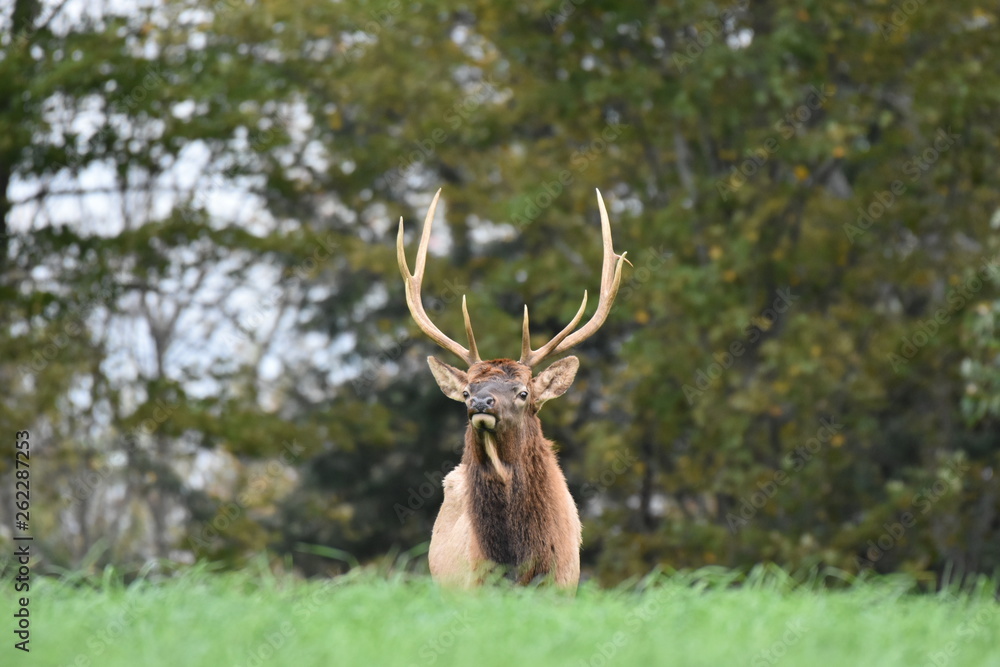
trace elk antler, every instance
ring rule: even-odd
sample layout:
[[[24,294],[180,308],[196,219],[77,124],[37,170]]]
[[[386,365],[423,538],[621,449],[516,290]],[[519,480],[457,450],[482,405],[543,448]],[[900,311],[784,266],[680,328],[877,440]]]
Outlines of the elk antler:
[[[590,320],[579,330],[573,331],[584,313],[587,302],[587,291],[584,292],[583,301],[580,308],[568,326],[542,347],[534,351],[530,349],[529,319],[527,306],[525,306],[522,334],[522,350],[520,362],[530,367],[539,363],[548,356],[566,351],[593,335],[605,322],[618,291],[621,277],[622,263],[628,261],[625,257],[626,253],[617,256],[613,249],[609,219],[600,191],[596,191],[601,220],[603,244],[603,261],[599,303],[596,311]]]
[[[440,346],[456,354],[470,366],[481,360],[476,345],[464,295],[463,294],[462,307],[466,331],[469,343],[469,349],[465,348],[445,335],[433,323],[427,315],[422,304],[421,295],[421,287],[432,226],[436,208],[441,189],[435,195],[426,214],[417,256],[414,274],[410,275],[405,256],[403,217],[400,218],[397,240],[397,260],[404,282],[407,302],[411,315],[420,329]]]

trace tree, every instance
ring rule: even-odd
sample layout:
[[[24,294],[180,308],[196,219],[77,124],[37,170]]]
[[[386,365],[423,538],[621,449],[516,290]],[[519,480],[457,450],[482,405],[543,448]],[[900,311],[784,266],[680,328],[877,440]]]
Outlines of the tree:
[[[422,360],[432,348],[409,321],[392,248],[397,217],[418,221],[436,187],[445,186],[425,285],[442,329],[460,332],[459,297],[466,293],[485,356],[514,354],[522,303],[530,304],[535,335],[549,336],[571,318],[584,287],[594,291],[600,251],[593,188],[608,197],[616,243],[633,261],[608,324],[584,346],[576,390],[552,405],[546,421],[585,517],[585,567],[608,583],[663,565],[827,564],[848,569],[993,571],[1000,557],[997,495],[990,315],[996,295],[997,133],[996,11],[976,3],[854,5],[786,2],[626,7],[606,2],[523,3],[510,10],[484,3],[317,2],[191,2],[36,29],[21,47],[5,42],[3,99],[31,99],[0,108],[10,169],[6,223],[12,234],[4,265],[6,379],[102,287],[112,294],[35,380],[16,379],[5,428],[27,414],[54,434],[64,474],[116,460],[116,441],[168,395],[178,407],[131,460],[133,498],[179,512],[176,535],[158,548],[235,561],[260,547],[291,555],[309,573],[326,566],[297,550],[302,542],[333,546],[366,560],[426,541],[440,497],[438,479],[457,458],[462,415],[433,387]],[[93,195],[98,164],[123,215],[111,231],[57,218],[59,198]],[[137,343],[161,361],[128,378],[109,369],[123,348],[113,326],[144,322]],[[196,467],[174,463],[180,453],[238,467],[234,481],[196,487]],[[301,452],[261,478],[293,439]],[[250,503],[236,500],[256,480],[268,491]],[[86,133],[89,104],[103,111]],[[79,385],[92,398],[72,408]],[[74,440],[92,432],[89,450]],[[41,10],[25,26],[46,23]]]

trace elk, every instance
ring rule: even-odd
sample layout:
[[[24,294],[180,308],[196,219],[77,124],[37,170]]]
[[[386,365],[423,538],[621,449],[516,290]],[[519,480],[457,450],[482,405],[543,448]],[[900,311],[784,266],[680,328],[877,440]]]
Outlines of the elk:
[[[404,282],[408,309],[419,328],[437,344],[459,357],[469,368],[465,371],[428,356],[430,370],[444,395],[466,405],[468,420],[461,463],[443,479],[444,499],[433,528],[429,551],[429,564],[433,578],[440,583],[467,587],[480,584],[498,566],[507,578],[519,584],[551,578],[558,586],[575,589],[579,581],[582,529],[579,514],[556,457],[553,443],[544,437],[537,413],[544,403],[567,392],[580,366],[576,356],[563,357],[534,377],[532,369],[548,357],[565,352],[593,335],[605,322],[619,288],[625,252],[618,256],[613,250],[609,218],[600,191],[596,191],[604,243],[599,305],[588,323],[576,330],[587,306],[587,291],[573,320],[551,340],[534,351],[530,346],[528,308],[524,309],[520,359],[480,360],[464,294],[461,302],[469,349],[446,336],[429,318],[422,305],[421,290],[431,230],[440,193],[438,189],[426,214],[413,275],[405,259],[403,221],[401,217],[397,237],[397,259]]]

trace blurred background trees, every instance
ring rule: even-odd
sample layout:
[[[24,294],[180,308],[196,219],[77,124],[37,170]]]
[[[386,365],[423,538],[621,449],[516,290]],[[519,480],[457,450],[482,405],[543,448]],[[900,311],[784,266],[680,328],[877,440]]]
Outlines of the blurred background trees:
[[[989,3],[849,2],[620,3],[584,1],[495,3],[184,0],[123,11],[117,4],[18,1],[4,13],[0,60],[0,366],[0,431],[33,433],[33,528],[42,564],[63,567],[209,558],[234,567],[261,550],[288,557],[305,574],[337,567],[304,544],[331,548],[364,562],[426,543],[441,498],[440,479],[459,459],[464,416],[434,385],[423,358],[439,351],[410,323],[392,245],[401,215],[413,240],[434,190],[444,187],[425,285],[433,318],[447,331],[461,331],[460,295],[467,294],[484,356],[516,355],[522,303],[530,304],[534,334],[546,339],[572,317],[583,289],[597,289],[600,257],[595,186],[609,202],[616,248],[632,259],[610,321],[578,351],[583,365],[573,390],[546,409],[545,421],[584,517],[584,569],[608,584],[663,566],[746,565],[760,561],[922,573],[993,571],[1000,565],[998,490],[1000,211],[1000,37],[997,8]],[[0,537],[10,539],[13,485],[4,460]]]

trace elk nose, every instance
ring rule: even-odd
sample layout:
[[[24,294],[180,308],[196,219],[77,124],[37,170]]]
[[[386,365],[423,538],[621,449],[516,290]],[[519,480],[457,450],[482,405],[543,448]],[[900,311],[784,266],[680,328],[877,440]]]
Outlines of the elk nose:
[[[471,410],[486,410],[491,408],[495,405],[495,400],[492,396],[486,395],[478,395],[472,397],[470,403]]]

